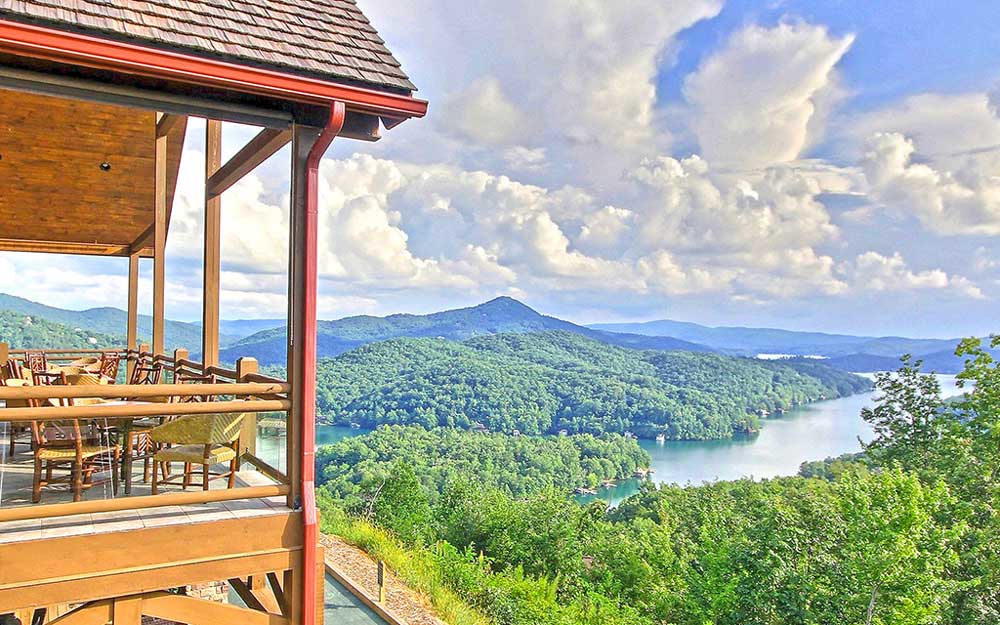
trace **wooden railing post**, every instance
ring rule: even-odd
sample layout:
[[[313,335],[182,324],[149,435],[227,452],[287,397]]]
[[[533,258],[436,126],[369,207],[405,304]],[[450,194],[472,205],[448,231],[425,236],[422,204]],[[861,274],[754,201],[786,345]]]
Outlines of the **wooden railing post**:
[[[174,383],[178,383],[177,382],[178,363],[182,360],[186,360],[185,361],[189,359],[189,350],[182,348],[177,348],[174,351],[173,359],[174,357],[174,368],[173,375],[172,379]]]
[[[9,344],[5,342],[0,342],[0,364],[6,363],[9,359]]]
[[[256,455],[257,423],[258,421],[256,413],[248,414],[244,420],[240,437],[240,463],[242,466],[242,458],[243,454],[248,453]],[[247,381],[246,376],[258,373],[259,368],[258,361],[252,357],[242,357],[237,360],[236,366],[237,376],[237,382],[242,382]]]

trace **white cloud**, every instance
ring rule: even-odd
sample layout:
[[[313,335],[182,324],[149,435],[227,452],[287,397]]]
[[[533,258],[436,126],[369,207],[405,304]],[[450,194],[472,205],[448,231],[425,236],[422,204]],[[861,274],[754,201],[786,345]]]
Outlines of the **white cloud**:
[[[968,161],[965,167],[953,171],[938,169],[931,165],[914,162],[916,147],[912,141],[898,133],[876,133],[866,142],[862,165],[869,187],[870,195],[879,202],[905,214],[912,213],[928,230],[943,235],[972,235],[995,236],[1000,234],[1000,175],[996,169],[984,169],[981,160]]]
[[[839,121],[839,143],[844,144],[841,150],[849,158],[856,158],[862,153],[865,142],[876,132],[904,134],[920,147],[922,156],[937,165],[950,167],[959,166],[971,157],[1000,150],[1000,122],[995,105],[987,94],[974,92],[955,94],[927,93],[911,95],[896,103],[861,114],[852,114],[849,119]]]
[[[889,257],[870,251],[859,255],[852,263],[845,263],[839,268],[859,289],[882,292],[890,292],[932,289],[947,289],[965,297],[973,299],[985,299],[985,295],[974,283],[962,276],[951,275],[940,269],[932,269],[921,271],[914,271],[908,268],[906,261],[898,252]]]
[[[497,145],[509,144],[524,136],[530,132],[527,116],[505,96],[500,82],[496,77],[488,76],[476,80],[462,91],[451,96],[443,105],[444,113],[447,123],[442,125],[444,129],[458,133],[466,138],[478,143]]]
[[[833,37],[824,27],[786,22],[771,28],[751,25],[735,33],[723,48],[707,58],[697,70],[686,78],[683,90],[690,107],[691,122],[703,155],[712,162],[744,168],[764,167],[797,159],[821,131],[822,122],[838,97],[834,68],[852,44],[853,36]]]

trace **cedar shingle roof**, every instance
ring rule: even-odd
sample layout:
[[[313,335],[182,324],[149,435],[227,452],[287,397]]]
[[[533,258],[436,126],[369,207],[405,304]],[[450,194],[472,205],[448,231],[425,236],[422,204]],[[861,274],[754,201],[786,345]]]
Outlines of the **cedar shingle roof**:
[[[340,82],[345,81],[375,88],[410,91],[416,89],[354,0],[0,0],[0,17],[42,23],[48,26],[128,40],[141,45],[153,45],[285,71],[307,74]]]

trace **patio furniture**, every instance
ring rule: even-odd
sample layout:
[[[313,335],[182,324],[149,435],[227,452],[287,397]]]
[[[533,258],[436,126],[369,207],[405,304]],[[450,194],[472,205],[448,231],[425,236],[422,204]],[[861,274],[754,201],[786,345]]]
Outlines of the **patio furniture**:
[[[127,422],[121,430],[123,446],[125,457],[122,466],[123,472],[130,472],[135,461],[143,460],[143,482],[149,481],[149,476],[153,447],[148,435],[151,430],[162,423],[163,419],[159,417],[150,417]],[[150,364],[140,361],[134,368],[128,384],[137,385],[159,385],[163,372],[163,366],[159,364]],[[166,402],[169,398],[145,398],[149,402]]]
[[[17,422],[8,423],[9,446],[9,457],[13,457],[16,453],[16,445],[22,445],[31,447],[32,443],[30,436],[31,429],[29,424]],[[27,386],[29,382],[21,377],[0,377],[0,387],[12,387]],[[5,407],[27,407],[27,403],[22,400],[9,400],[5,402]],[[19,440],[20,436],[28,435],[28,441]]]
[[[34,456],[32,503],[40,503],[42,488],[57,484],[67,484],[71,488],[74,503],[81,500],[83,491],[97,485],[93,479],[94,474],[104,466],[110,467],[113,496],[118,494],[118,464],[121,456],[117,445],[102,444],[97,431],[92,424],[82,427],[79,419],[63,420],[37,420],[31,422]],[[33,377],[34,386],[66,385],[65,375],[61,373],[34,372]],[[35,399],[28,402],[34,407],[45,405],[73,406],[73,399],[64,399],[44,401]],[[56,478],[53,473],[59,469],[69,469],[69,476]]]
[[[166,476],[162,482],[158,480],[158,472],[153,471],[152,494],[157,494],[160,486],[166,484],[177,484],[169,477],[169,465],[173,462],[184,463],[184,471],[180,477],[183,490],[189,486],[193,476],[200,474],[203,490],[208,490],[211,479],[228,479],[228,489],[235,486],[240,435],[245,414],[240,413],[185,415],[156,427],[149,434],[149,438],[159,447],[153,454],[154,464],[164,464]],[[228,463],[228,471],[216,473],[211,472],[211,466]],[[202,469],[199,473],[194,470],[194,465],[201,465]]]
[[[218,382],[217,377],[213,374],[200,375],[191,373],[179,373],[175,375],[175,384],[214,384]],[[204,402],[213,401],[216,397],[208,395],[180,395],[171,397],[171,401],[175,403],[200,402]]]
[[[99,374],[110,380],[109,384],[117,381],[121,358],[121,352],[104,352],[101,357],[98,369]]]
[[[24,361],[27,367],[30,371],[43,373],[48,371],[48,363],[44,352],[30,351],[26,351]]]

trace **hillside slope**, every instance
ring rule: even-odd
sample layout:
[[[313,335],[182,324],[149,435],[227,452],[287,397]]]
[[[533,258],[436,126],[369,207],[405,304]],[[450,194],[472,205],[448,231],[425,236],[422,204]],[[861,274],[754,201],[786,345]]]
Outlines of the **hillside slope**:
[[[758,412],[771,412],[825,397],[834,397],[870,388],[868,380],[816,363],[775,363],[706,353],[647,351],[620,348],[564,330],[475,337],[462,342],[425,338],[403,338],[367,345],[332,359],[320,360],[318,372],[318,406],[323,419],[336,423],[357,423],[371,428],[385,423],[469,428],[480,422],[492,431],[519,431],[531,434],[554,433],[564,428],[571,433],[633,432],[650,438],[660,433],[675,439],[725,438],[756,427]]]
[[[8,343],[11,349],[54,349],[58,348],[77,349],[96,349],[118,347],[124,344],[124,337],[94,332],[90,330],[56,323],[46,319],[0,309],[0,341]]]
[[[42,319],[74,328],[80,328],[92,333],[124,337],[127,331],[127,313],[120,309],[109,307],[94,308],[80,311],[62,309],[35,302],[16,296],[0,293],[0,311],[6,310],[24,316]],[[168,350],[184,346],[193,352],[201,347],[201,328],[197,324],[167,320],[164,325],[165,337],[165,345]],[[138,333],[141,340],[148,342],[152,335],[152,318],[147,315],[138,315]],[[234,340],[229,336],[221,338],[225,342]],[[124,338],[119,343],[124,345]]]
[[[640,349],[713,351],[703,346],[669,337],[614,333],[592,329],[539,313],[517,300],[507,297],[500,297],[477,306],[440,312],[426,315],[396,314],[385,317],[355,316],[333,321],[320,321],[318,325],[318,352],[321,357],[335,356],[369,343],[404,337],[433,337],[459,341],[478,336],[506,333],[520,333],[559,330],[571,332],[611,344]],[[265,364],[283,364],[285,359],[286,333],[284,326],[256,333],[237,342],[221,353],[222,360],[230,362],[241,356],[253,356]]]

